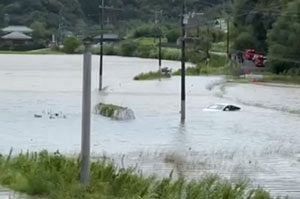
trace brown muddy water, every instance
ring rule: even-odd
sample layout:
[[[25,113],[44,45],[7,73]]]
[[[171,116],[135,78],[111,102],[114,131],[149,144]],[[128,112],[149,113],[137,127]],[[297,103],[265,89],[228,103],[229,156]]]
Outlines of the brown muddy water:
[[[105,57],[104,79],[105,91],[100,94],[97,90],[99,58],[93,56],[93,105],[100,102],[116,104],[134,109],[136,120],[123,122],[115,121],[96,115],[92,115],[92,146],[93,156],[100,156],[104,154],[115,159],[116,163],[124,167],[135,166],[143,172],[149,174],[168,175],[174,167],[174,160],[179,161],[178,173],[190,178],[196,178],[207,173],[216,173],[233,180],[240,178],[248,178],[255,186],[260,185],[274,194],[284,196],[288,195],[292,198],[300,198],[300,88],[296,86],[264,85],[254,84],[217,84],[223,81],[223,77],[187,77],[187,120],[185,125],[180,125],[180,77],[173,77],[169,80],[136,82],[132,80],[136,74],[157,69],[157,60],[109,56]],[[80,150],[81,126],[82,55],[0,55],[0,153],[7,154],[12,146],[15,153],[22,150],[37,151],[44,149],[51,151],[58,150],[66,154],[78,154]],[[205,112],[201,109],[215,103],[232,103],[242,107],[241,112]],[[162,65],[176,69],[180,67],[180,62],[164,61]],[[66,118],[49,119],[47,112],[52,113],[61,112]],[[35,118],[33,114],[43,114],[43,118]]]

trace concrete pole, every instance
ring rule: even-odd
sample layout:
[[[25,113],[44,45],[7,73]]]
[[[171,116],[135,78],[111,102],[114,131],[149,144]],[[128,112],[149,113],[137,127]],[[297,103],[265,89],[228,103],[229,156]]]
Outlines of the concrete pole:
[[[81,172],[80,179],[81,183],[85,186],[89,185],[90,177],[90,136],[91,114],[91,61],[92,57],[91,50],[91,43],[87,41],[86,43],[85,41],[85,50],[83,58],[83,83],[82,110],[82,124],[81,157]]]

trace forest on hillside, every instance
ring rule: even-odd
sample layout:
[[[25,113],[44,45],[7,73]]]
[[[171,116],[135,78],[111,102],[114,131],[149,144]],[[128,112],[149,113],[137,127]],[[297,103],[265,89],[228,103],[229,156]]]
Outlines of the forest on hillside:
[[[229,21],[230,25],[230,29],[231,47],[232,51],[252,48],[268,55],[272,64],[274,72],[280,72],[291,69],[298,68],[300,64],[299,56],[300,54],[300,42],[298,38],[300,34],[300,0],[190,0],[186,0],[187,6],[187,12],[203,13],[202,20],[198,25],[206,31],[207,21],[217,18],[223,18]],[[33,36],[41,41],[50,39],[51,34],[59,35],[64,32],[72,32],[75,36],[94,35],[101,33],[99,26],[100,6],[101,0],[1,0],[0,7],[0,28],[9,25],[26,25],[34,29],[35,31]],[[161,11],[159,17],[164,36],[165,35],[174,33],[174,42],[180,33],[180,16],[182,9],[182,0],[105,0],[105,6],[112,9],[105,9],[104,17],[105,25],[104,32],[114,32],[126,37],[133,35],[132,32],[142,28],[142,34],[134,34],[137,36],[152,36],[153,26],[158,11]],[[207,35],[206,40],[211,39]]]

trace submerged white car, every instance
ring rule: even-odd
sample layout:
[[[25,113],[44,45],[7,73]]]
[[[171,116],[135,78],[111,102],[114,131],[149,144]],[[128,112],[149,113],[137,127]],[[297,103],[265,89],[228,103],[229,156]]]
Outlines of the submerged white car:
[[[215,105],[210,105],[210,106],[202,110],[205,111],[209,111],[213,112],[220,111],[237,111],[241,110],[241,108],[237,106],[229,104],[213,104]]]

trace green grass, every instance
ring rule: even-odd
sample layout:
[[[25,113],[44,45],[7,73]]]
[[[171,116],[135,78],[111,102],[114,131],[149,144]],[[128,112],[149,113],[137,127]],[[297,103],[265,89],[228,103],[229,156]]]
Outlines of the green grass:
[[[124,107],[119,106],[111,104],[105,104],[101,103],[96,106],[96,111],[102,115],[103,116],[111,118],[114,116],[115,111],[125,109]]]
[[[207,64],[203,62],[196,64],[196,66],[192,67],[188,67],[186,70],[186,75],[190,76],[207,75],[218,75],[227,74],[229,69],[228,68],[226,59],[227,60],[226,56],[212,54],[210,59],[209,64]],[[181,73],[181,68],[173,73],[173,75],[180,75]]]
[[[44,48],[46,49],[42,49],[27,51],[0,51],[0,54],[19,54],[24,55],[22,54],[29,55],[36,55],[53,54],[55,55],[60,54],[66,54],[60,51],[52,50],[48,48]]]
[[[65,157],[57,152],[53,154],[44,151],[39,153],[31,153],[21,154],[15,157],[0,156],[0,184],[19,192],[25,193],[29,195],[52,199],[99,199],[176,199],[199,199],[203,198],[212,199],[247,199],[267,199],[271,198],[269,193],[261,189],[252,189],[247,182],[230,183],[230,181],[224,180],[214,175],[206,176],[199,180],[189,181],[182,179],[172,179],[172,177],[161,179],[154,177],[146,177],[138,173],[133,169],[121,169],[104,160],[91,163],[91,184],[87,187],[81,186],[79,182],[80,170],[80,163],[79,159]]]
[[[298,75],[299,76],[282,75],[270,74],[266,74],[268,75],[264,75],[263,80],[265,82],[283,83],[298,84],[300,84],[300,76]]]
[[[159,71],[155,72],[152,71],[145,73],[142,73],[134,77],[134,80],[154,80],[162,78],[170,78],[170,76],[162,74]]]
[[[300,84],[300,76],[295,76],[283,75],[279,75],[268,73],[262,73],[263,77],[261,81],[260,79],[261,82],[272,83],[293,84]],[[240,83],[249,83],[254,82],[250,79],[248,79],[237,77],[232,76],[231,78],[233,82]]]
[[[226,50],[226,42],[217,42],[219,43],[214,43],[213,42],[211,51],[214,52],[224,52],[225,54]]]

